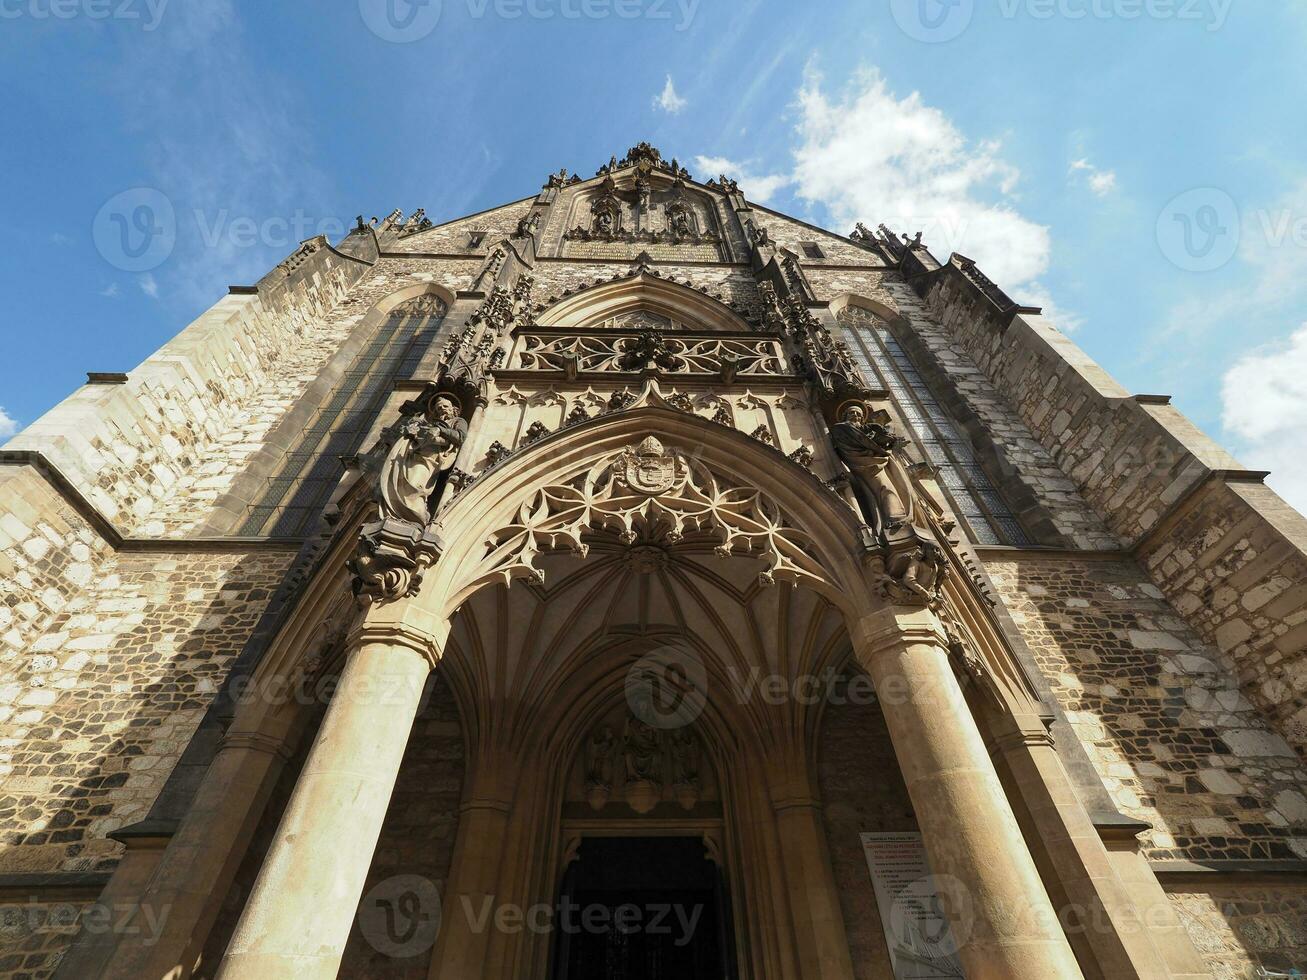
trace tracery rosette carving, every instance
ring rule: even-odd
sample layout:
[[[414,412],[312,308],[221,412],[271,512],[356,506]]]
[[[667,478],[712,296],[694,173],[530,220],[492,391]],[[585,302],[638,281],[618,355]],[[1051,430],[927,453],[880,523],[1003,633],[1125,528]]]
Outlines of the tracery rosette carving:
[[[730,374],[730,378],[788,374],[783,351],[777,342],[769,339],[697,338],[670,336],[649,329],[635,335],[613,332],[589,335],[524,334],[515,361],[520,369],[565,371],[574,363],[575,369],[584,372],[602,372],[637,370],[650,362],[669,373]]]
[[[598,461],[564,481],[536,490],[511,519],[488,537],[477,580],[484,582],[526,577],[544,581],[535,559],[545,553],[569,551],[581,557],[588,553],[587,535],[608,532],[624,543],[655,542],[672,545],[695,533],[715,538],[718,556],[748,556],[764,563],[759,581],[770,585],[779,578],[795,582],[828,582],[828,577],[814,557],[810,537],[786,519],[778,505],[759,489],[742,485],[709,467],[704,461],[665,447],[651,436],[638,445]]]
[[[621,342],[622,355],[618,362],[619,369],[626,371],[641,370],[652,365],[666,371],[673,372],[683,369],[685,362],[672,351],[660,330],[643,330],[635,337]]]

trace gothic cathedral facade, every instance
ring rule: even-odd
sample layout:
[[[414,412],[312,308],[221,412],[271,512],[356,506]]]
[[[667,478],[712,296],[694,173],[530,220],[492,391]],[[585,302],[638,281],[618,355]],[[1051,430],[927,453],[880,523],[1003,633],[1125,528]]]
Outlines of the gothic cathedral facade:
[[[727,175],[702,181],[643,143],[584,178],[559,171],[532,197],[444,224],[398,212],[359,225],[339,242],[311,238],[254,286],[238,287],[135,370],[90,381],[0,450],[0,828],[0,978],[588,980],[786,980],[1254,978],[1307,966],[1307,522],[1157,395],[1128,394],[1035,309],[1019,305],[961,254],[942,261],[899,228],[834,234],[755,204]]]

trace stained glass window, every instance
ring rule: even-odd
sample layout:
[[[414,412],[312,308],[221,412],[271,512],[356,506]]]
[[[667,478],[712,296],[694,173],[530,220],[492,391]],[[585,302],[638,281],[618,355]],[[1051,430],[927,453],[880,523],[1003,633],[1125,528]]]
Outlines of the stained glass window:
[[[982,466],[970,438],[945,409],[884,321],[869,311],[849,305],[840,315],[849,347],[870,381],[878,382],[887,390],[916,443],[929,461],[939,467],[939,481],[953,503],[955,511],[979,544],[1027,545],[1031,543],[1022,526]]]

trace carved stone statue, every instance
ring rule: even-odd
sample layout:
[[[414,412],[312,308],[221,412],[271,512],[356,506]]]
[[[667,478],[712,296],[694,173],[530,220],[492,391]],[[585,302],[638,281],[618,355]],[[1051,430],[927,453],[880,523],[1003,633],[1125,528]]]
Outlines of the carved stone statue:
[[[410,417],[402,423],[398,437],[382,467],[379,494],[383,517],[401,520],[422,527],[430,523],[432,498],[442,477],[452,466],[467,433],[467,424],[460,416],[458,405],[449,396],[439,395],[433,399],[424,415]]]
[[[610,726],[605,725],[591,734],[586,747],[586,781],[588,786],[594,787],[611,788],[613,779],[613,764],[617,742],[616,734]]]
[[[886,570],[890,577],[887,583],[887,594],[899,601],[917,602],[933,605],[937,601],[947,565],[942,549],[937,544],[917,534],[916,539],[907,549],[892,553],[886,565]]]
[[[697,786],[699,781],[699,746],[697,737],[689,727],[673,729],[670,735],[670,746],[673,772],[672,781],[676,785]]]
[[[844,408],[840,422],[831,427],[831,438],[836,452],[850,471],[852,487],[866,521],[878,538],[891,534],[908,521],[908,512],[888,472],[891,455],[902,442],[881,422],[868,422],[865,408],[858,402]]]
[[[667,214],[668,228],[673,234],[680,238],[693,237],[693,229],[686,208],[682,205],[673,205],[668,208]]]
[[[627,782],[647,782],[662,786],[662,764],[659,731],[632,714],[627,720],[623,741],[626,778]]]
[[[537,210],[532,212],[520,219],[518,223],[513,238],[525,238],[530,237],[534,234],[538,227],[540,222],[540,214]]]

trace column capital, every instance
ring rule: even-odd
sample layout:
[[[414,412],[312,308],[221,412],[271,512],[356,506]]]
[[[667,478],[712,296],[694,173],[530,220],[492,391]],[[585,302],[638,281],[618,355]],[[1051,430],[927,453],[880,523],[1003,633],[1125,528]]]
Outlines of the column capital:
[[[293,755],[293,751],[285,738],[261,732],[251,731],[229,731],[219,740],[218,752],[228,749],[242,749],[259,752],[275,756],[285,761]]]
[[[929,608],[910,608],[887,606],[851,624],[850,635],[853,641],[855,655],[859,657],[873,656],[883,651],[913,644],[928,644],[948,649],[948,636],[942,620]]]
[[[1014,751],[1018,751],[1024,748],[1037,748],[1056,749],[1056,744],[1053,735],[1046,729],[1022,729],[1005,733],[989,740],[987,744],[991,751],[1005,754]]]
[[[795,796],[779,799],[772,799],[772,809],[778,813],[791,810],[810,810],[819,812],[824,808],[821,801],[810,796]]]
[[[443,642],[448,632],[447,628],[438,635],[408,622],[363,620],[348,636],[346,647],[352,657],[355,651],[367,645],[378,644],[409,649],[425,659],[433,670],[443,655]]]

